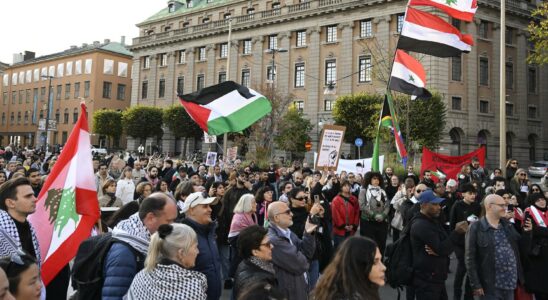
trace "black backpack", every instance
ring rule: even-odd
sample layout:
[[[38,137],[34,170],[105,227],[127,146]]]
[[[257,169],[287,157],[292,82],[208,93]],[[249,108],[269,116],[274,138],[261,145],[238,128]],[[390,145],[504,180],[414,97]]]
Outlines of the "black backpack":
[[[110,232],[91,237],[82,242],[79,247],[75,258],[71,273],[72,288],[77,291],[74,298],[76,300],[100,300],[102,296],[102,289],[104,282],[103,273],[103,269],[106,257],[113,243],[117,242],[127,244],[125,242],[115,239]],[[135,255],[138,261],[143,259],[143,255],[139,252],[135,250],[130,246],[130,248]]]
[[[412,284],[413,274],[413,256],[410,235],[411,226],[414,220],[414,217],[402,231],[399,239],[386,247],[385,254],[384,263],[386,267],[386,282],[392,287],[398,290],[398,299],[399,297],[399,290],[403,288],[404,286]]]

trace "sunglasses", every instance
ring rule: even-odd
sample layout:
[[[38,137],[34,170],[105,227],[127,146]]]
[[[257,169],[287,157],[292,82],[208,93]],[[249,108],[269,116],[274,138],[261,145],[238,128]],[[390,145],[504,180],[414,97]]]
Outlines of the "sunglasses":
[[[295,200],[302,201],[306,199],[306,197],[298,197],[294,198]]]
[[[421,193],[426,190],[417,189],[416,191],[417,193]]]
[[[524,173],[520,173],[519,176],[526,176],[526,174]]]

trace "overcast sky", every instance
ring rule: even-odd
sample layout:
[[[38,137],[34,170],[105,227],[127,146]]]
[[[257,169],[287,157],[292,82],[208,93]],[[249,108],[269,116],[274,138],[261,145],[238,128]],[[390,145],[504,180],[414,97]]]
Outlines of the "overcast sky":
[[[90,43],[107,39],[119,42],[122,35],[126,36],[126,44],[131,44],[132,38],[138,36],[138,30],[135,24],[141,22],[167,6],[167,0],[46,0],[0,0],[0,11],[2,15],[0,19],[0,28],[2,28],[2,38],[0,44],[0,62],[12,64],[13,53],[21,53],[26,50],[35,52],[37,56],[45,55],[66,50],[72,45],[80,46],[84,43]]]

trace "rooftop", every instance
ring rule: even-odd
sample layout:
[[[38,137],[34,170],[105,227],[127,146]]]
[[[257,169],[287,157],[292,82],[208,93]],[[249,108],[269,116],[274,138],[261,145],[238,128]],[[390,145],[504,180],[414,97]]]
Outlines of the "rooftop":
[[[167,6],[163,9],[157,13],[153,15],[141,23],[145,23],[163,18],[169,16],[174,16],[182,14],[201,9],[207,6],[215,6],[229,2],[230,0],[192,0],[192,4],[191,7],[187,7],[187,1],[183,0],[178,1],[170,1],[169,3],[175,4],[175,10],[171,12],[169,11],[169,7]]]

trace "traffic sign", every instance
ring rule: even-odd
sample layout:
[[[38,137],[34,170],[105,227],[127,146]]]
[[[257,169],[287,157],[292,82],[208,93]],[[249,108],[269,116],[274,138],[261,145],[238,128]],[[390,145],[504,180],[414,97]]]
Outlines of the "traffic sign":
[[[356,146],[359,147],[363,146],[363,140],[360,138],[356,138],[355,143]]]

